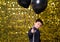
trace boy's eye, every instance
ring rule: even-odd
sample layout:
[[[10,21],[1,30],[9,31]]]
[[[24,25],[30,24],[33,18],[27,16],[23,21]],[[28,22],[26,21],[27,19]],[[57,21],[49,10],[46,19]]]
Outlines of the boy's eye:
[[[40,25],[39,22],[38,25]]]

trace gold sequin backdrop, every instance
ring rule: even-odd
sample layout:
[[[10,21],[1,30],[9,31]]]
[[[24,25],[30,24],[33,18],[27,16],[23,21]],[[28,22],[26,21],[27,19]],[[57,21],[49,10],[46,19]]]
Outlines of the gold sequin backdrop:
[[[39,29],[41,33],[41,37],[39,38],[41,38],[41,42],[60,42],[60,0],[48,0],[48,5],[44,12],[42,12],[38,15],[34,13],[36,12],[33,11],[31,4],[28,9],[26,9],[20,6],[17,2],[17,0],[0,0],[0,42],[29,42],[28,35],[27,36],[28,31],[30,28],[30,26],[31,28],[33,24],[36,19],[38,18],[42,19],[44,23],[43,27]]]

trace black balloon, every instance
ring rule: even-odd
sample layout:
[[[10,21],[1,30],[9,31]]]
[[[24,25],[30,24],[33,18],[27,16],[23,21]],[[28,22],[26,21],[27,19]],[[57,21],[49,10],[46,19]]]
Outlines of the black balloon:
[[[19,5],[25,8],[28,8],[31,2],[31,0],[19,0],[17,1]]]
[[[32,3],[32,7],[36,14],[38,14],[44,11],[47,6],[47,0],[32,0],[31,5]]]

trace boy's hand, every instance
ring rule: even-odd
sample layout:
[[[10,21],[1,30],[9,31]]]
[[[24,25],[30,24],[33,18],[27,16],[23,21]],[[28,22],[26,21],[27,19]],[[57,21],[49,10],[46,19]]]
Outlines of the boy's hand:
[[[31,32],[31,33],[35,33],[36,29],[35,31],[32,27]]]

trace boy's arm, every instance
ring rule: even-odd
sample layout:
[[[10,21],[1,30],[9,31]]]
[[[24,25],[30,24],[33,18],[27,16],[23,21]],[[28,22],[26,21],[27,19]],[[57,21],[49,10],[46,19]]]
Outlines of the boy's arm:
[[[28,33],[29,39],[32,39],[33,35],[33,33],[31,33],[31,28]]]

